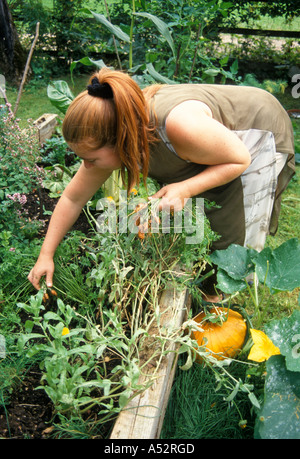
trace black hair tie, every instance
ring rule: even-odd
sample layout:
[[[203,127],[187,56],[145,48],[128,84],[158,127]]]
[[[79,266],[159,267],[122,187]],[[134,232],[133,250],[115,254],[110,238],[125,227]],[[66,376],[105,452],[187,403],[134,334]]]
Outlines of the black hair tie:
[[[109,99],[113,98],[113,92],[110,85],[107,83],[99,83],[98,77],[94,77],[91,82],[91,84],[87,86],[88,94],[93,96],[95,97],[99,97],[105,99]]]

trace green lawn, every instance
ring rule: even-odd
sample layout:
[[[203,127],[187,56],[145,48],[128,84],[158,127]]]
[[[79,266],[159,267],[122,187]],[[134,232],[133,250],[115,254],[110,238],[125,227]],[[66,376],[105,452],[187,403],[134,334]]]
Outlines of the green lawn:
[[[268,16],[262,16],[260,19],[252,20],[247,24],[247,23],[242,22],[237,25],[237,27],[246,28],[252,27],[264,30],[269,30],[300,31],[300,17],[296,17],[291,20],[287,21],[282,17],[278,17],[272,18]]]
[[[21,120],[20,124],[22,128],[27,125],[27,120],[30,119],[35,120],[46,113],[56,113],[56,110],[50,102],[47,96],[47,83],[43,83],[35,80],[25,86],[20,102],[17,113],[17,117]],[[76,95],[80,92],[85,89],[89,76],[88,74],[76,76],[74,79],[74,87],[72,84],[70,74],[69,74],[56,78],[56,80],[62,79],[66,81],[69,85],[74,95]],[[12,108],[14,108],[18,90],[10,87],[7,90],[7,95],[8,101],[12,104]]]

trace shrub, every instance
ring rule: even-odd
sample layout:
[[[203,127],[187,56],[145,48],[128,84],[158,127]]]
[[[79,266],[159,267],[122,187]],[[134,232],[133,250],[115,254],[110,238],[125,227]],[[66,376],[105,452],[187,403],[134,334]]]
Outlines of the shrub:
[[[10,110],[10,104],[6,106],[0,106],[0,201],[1,205],[0,226],[0,231],[8,230],[15,234],[17,239],[24,239],[24,234],[20,229],[27,227],[28,221],[24,207],[26,203],[27,199],[26,195],[30,193],[35,189],[41,187],[44,171],[37,163],[40,159],[38,138],[33,127],[29,125],[28,129],[22,130],[19,125],[19,120],[15,118]]]

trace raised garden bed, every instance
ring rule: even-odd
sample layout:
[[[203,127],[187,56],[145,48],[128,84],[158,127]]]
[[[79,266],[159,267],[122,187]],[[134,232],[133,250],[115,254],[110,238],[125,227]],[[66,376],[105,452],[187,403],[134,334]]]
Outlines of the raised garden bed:
[[[140,378],[139,384],[147,384],[147,381],[152,382],[149,388],[133,398],[119,415],[112,431],[110,439],[158,439],[160,434],[176,368],[178,356],[174,351],[176,351],[176,344],[170,342],[167,348],[169,352],[157,368],[155,362],[149,361],[143,374]],[[187,290],[178,290],[173,286],[163,292],[160,299],[161,322],[160,325],[162,329],[170,327],[180,329],[188,308],[188,294]],[[148,360],[147,351],[148,346],[153,347],[153,343],[159,336],[158,326],[154,325],[149,329],[149,337],[141,350],[141,356],[145,362]],[[159,342],[157,342],[154,346],[159,346]]]

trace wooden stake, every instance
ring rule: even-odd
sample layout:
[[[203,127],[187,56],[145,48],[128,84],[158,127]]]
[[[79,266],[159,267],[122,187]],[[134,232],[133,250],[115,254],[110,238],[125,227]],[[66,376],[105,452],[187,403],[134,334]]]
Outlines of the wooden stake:
[[[19,104],[24,85],[26,80],[29,68],[30,63],[35,46],[39,35],[39,28],[40,24],[41,23],[37,22],[36,29],[35,37],[32,44],[27,60],[25,67],[25,68],[20,86],[14,110],[14,114],[15,116],[19,105]]]

